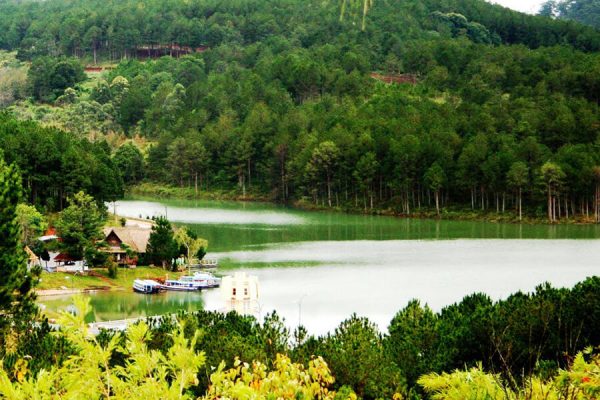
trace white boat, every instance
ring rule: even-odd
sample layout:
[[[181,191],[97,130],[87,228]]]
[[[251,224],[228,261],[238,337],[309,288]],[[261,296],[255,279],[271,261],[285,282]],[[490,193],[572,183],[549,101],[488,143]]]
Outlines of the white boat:
[[[161,284],[155,281],[151,280],[135,279],[133,283],[133,290],[140,293],[146,293],[148,294],[153,293],[157,293],[163,290]]]
[[[208,272],[196,272],[194,275],[182,276],[178,279],[167,279],[162,286],[165,290],[184,291],[194,291],[209,288],[220,287],[220,278],[216,277]]]
[[[203,282],[205,283],[207,288],[210,288],[219,287],[221,282],[221,278],[214,276],[212,273],[208,272],[195,272],[193,276],[193,280],[196,282]]]
[[[200,281],[194,281],[193,276],[182,276],[178,279],[167,279],[161,287],[166,290],[177,291],[198,291],[208,287],[204,282]]]

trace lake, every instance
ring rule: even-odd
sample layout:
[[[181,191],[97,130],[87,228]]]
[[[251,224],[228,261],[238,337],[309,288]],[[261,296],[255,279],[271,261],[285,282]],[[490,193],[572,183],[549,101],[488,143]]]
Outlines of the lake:
[[[496,300],[518,290],[530,291],[546,280],[555,286],[569,286],[599,272],[600,242],[600,227],[593,225],[527,225],[464,221],[441,221],[358,215],[328,212],[308,212],[265,204],[232,202],[136,199],[116,202],[118,215],[142,218],[165,214],[173,222],[187,225],[209,242],[209,258],[219,258],[221,275],[241,270],[259,277],[261,294],[257,306],[260,316],[274,309],[293,327],[301,323],[312,333],[321,334],[331,330],[354,312],[370,318],[384,331],[393,316],[414,297],[438,310],[474,292],[484,292]],[[148,296],[131,293],[100,293],[91,295],[96,321],[195,309],[224,310],[224,304],[218,289],[199,293],[167,293],[156,296]],[[65,307],[69,298],[43,302],[52,309]]]

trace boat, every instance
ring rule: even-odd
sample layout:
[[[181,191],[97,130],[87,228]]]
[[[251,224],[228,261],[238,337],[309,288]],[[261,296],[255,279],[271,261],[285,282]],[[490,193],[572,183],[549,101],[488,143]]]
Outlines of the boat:
[[[205,272],[195,272],[193,276],[193,280],[196,282],[203,282],[205,283],[207,288],[212,288],[219,287],[221,282],[221,278],[214,276],[212,273],[204,271]]]
[[[161,286],[163,289],[173,291],[198,291],[208,287],[205,282],[199,280],[197,281],[194,280],[193,276],[182,276],[178,279],[166,279]]]
[[[206,272],[197,272],[192,275],[182,276],[178,279],[166,279],[161,286],[166,290],[181,291],[195,291],[209,288],[220,287],[220,278],[216,277],[210,273]]]
[[[163,290],[161,284],[153,280],[135,279],[133,283],[133,290],[140,293],[147,293],[145,294],[157,293]]]

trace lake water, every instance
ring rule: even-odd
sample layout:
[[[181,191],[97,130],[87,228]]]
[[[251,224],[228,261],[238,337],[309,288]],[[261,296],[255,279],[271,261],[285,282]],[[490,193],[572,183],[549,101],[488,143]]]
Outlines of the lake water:
[[[600,227],[589,225],[562,225],[558,226],[501,224],[481,222],[422,220],[317,212],[307,212],[262,204],[228,202],[127,200],[116,203],[117,213],[129,217],[147,217],[166,214],[171,221],[187,225],[209,241],[209,258],[219,258],[221,275],[240,270],[259,276],[261,293],[257,306],[260,315],[275,309],[293,328],[300,322],[312,333],[321,334],[331,330],[354,312],[369,318],[384,330],[395,313],[406,305],[410,299],[416,298],[438,310],[472,292],[485,292],[496,300],[518,290],[530,291],[545,280],[556,286],[570,286],[600,271]],[[133,293],[102,293],[91,295],[96,321],[203,308],[222,311],[225,306],[218,289],[201,293],[167,293],[155,296],[146,296]],[[69,298],[44,302],[52,309],[66,306]]]

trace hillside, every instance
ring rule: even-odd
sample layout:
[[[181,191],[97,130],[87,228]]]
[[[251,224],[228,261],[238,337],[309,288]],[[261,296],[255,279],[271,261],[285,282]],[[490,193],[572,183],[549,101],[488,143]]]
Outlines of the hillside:
[[[600,1],[596,0],[549,0],[543,4],[540,11],[540,15],[553,17],[564,20],[571,20],[600,29]]]
[[[0,2],[0,44],[26,63],[8,68],[29,70],[8,103],[14,116],[57,126],[93,140],[110,139],[114,160],[127,186],[146,181],[210,191],[216,189],[237,190],[240,196],[259,195],[283,202],[298,201],[318,206],[387,211],[409,215],[419,210],[467,208],[516,216],[521,205],[528,216],[592,221],[598,218],[599,152],[600,32],[579,24],[523,14],[477,0],[447,1],[376,1],[363,19],[362,3],[349,2],[342,16],[339,3],[280,0],[215,2],[113,2],[101,7],[97,0]],[[105,72],[86,79],[81,64],[93,64],[120,61]]]
[[[30,59],[39,55],[61,55],[107,59],[117,59],[143,54],[140,49],[156,44],[187,46],[191,49],[213,48],[225,44],[251,45],[273,36],[284,36],[295,41],[294,45],[307,48],[326,44],[341,43],[364,46],[374,57],[374,67],[381,66],[385,55],[396,44],[407,39],[456,36],[462,30],[475,41],[511,44],[521,43],[530,47],[549,46],[568,43],[581,50],[592,51],[600,49],[600,32],[575,24],[522,14],[481,0],[376,1],[368,13],[366,34],[362,34],[355,28],[362,12],[362,2],[349,2],[344,21],[340,22],[338,18],[340,3],[336,1],[327,2],[290,0],[199,1],[183,2],[145,1],[141,3],[131,0],[108,2],[97,0],[81,0],[23,1],[3,0],[0,4],[0,48],[19,50],[20,59]],[[455,19],[439,17],[450,13],[462,14],[468,20],[464,23]]]

